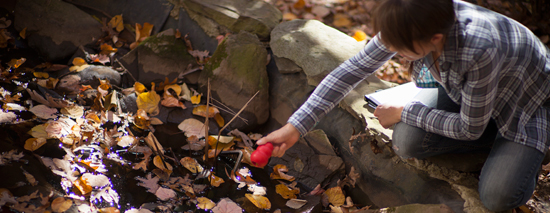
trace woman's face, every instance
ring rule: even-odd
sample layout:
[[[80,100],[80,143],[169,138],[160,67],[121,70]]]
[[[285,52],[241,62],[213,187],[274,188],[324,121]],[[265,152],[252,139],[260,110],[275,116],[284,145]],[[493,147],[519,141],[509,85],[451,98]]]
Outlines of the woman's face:
[[[432,49],[433,44],[431,46],[429,42],[416,42],[416,41],[412,43],[415,49],[415,52],[412,51],[407,49],[398,50],[394,48],[390,47],[389,50],[395,52],[404,58],[409,61],[414,61],[425,57],[430,51],[434,51]]]

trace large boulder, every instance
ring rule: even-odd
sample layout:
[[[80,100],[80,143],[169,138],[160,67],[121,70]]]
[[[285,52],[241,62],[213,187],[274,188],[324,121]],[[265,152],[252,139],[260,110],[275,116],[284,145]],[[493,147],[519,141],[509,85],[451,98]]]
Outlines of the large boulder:
[[[14,12],[15,26],[16,30],[20,31],[26,28],[28,43],[31,47],[35,49],[48,61],[56,61],[64,59],[71,56],[77,49],[81,45],[91,44],[102,36],[101,24],[91,16],[79,9],[73,5],[60,0],[43,1],[41,0],[18,0]]]
[[[183,7],[190,13],[195,13],[210,19],[236,33],[240,31],[246,31],[255,34],[261,39],[265,39],[269,38],[271,31],[282,19],[282,14],[278,9],[262,0],[234,0],[230,1],[208,0],[193,0],[183,1],[171,0],[177,6]],[[201,22],[205,22],[203,19]]]
[[[198,66],[194,57],[188,53],[184,40],[175,38],[175,30],[171,29],[162,32],[154,36],[149,37],[134,49],[122,57],[121,61],[130,72],[135,79],[140,82],[147,85],[153,82],[163,82],[167,77],[170,81],[176,78],[191,65],[192,68]]]
[[[206,65],[201,74],[199,81],[202,91],[206,91],[208,79],[210,79],[210,85],[211,93],[213,98],[222,102],[225,106],[229,107],[232,111],[237,112],[244,107],[248,100],[253,97],[256,92],[258,92],[257,96],[249,103],[239,116],[249,122],[245,123],[242,119],[235,119],[230,125],[228,129],[238,129],[242,131],[248,131],[267,121],[269,114],[269,82],[266,70],[267,58],[267,51],[256,35],[243,31],[239,32],[241,33],[228,36],[218,47]],[[235,115],[227,113],[221,113],[225,120],[228,121]]]

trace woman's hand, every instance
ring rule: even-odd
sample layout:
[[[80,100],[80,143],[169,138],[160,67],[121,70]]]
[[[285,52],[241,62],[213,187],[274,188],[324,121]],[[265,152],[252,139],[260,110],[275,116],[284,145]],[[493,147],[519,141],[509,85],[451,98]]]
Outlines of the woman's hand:
[[[257,145],[262,145],[268,142],[272,143],[273,147],[272,155],[270,156],[277,157],[282,157],[287,149],[293,146],[300,138],[300,134],[298,130],[291,124],[287,123],[286,125],[275,131],[271,133],[257,141]]]
[[[404,107],[405,106],[388,103],[389,104],[382,104],[377,107],[374,112],[374,117],[375,115],[378,119],[380,124],[385,128],[389,128],[395,124],[401,121],[401,115]]]

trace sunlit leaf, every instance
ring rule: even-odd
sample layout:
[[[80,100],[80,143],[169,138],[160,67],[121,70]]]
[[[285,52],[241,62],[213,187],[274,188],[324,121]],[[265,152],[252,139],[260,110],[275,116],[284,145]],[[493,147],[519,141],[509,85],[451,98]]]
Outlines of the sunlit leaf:
[[[83,58],[79,57],[75,57],[72,62],[74,66],[79,66],[86,65],[87,63]]]
[[[193,113],[194,115],[198,115],[203,117],[207,117],[207,114],[209,118],[211,118],[215,116],[215,114],[219,114],[219,110],[215,107],[212,106],[208,107],[208,114],[206,111],[206,105],[200,105],[193,108]]]
[[[218,203],[212,210],[213,213],[242,213],[243,211],[243,209],[237,204],[230,199],[228,198],[222,198]]]
[[[281,179],[285,180],[292,181],[295,179],[294,177],[286,174],[286,172],[288,172],[286,165],[278,164],[273,167],[273,172],[270,176],[271,179]]]
[[[366,33],[360,30],[357,30],[352,37],[356,40],[358,41],[362,41],[366,39],[367,39],[367,37]]]
[[[218,177],[213,174],[211,174],[208,178],[212,186],[217,187],[221,185],[221,184],[225,182],[222,178]]]
[[[117,145],[123,147],[127,147],[131,146],[137,142],[138,141],[137,138],[132,136],[127,135],[119,138],[117,138],[118,142]]]
[[[41,124],[33,127],[29,132],[29,134],[36,138],[48,138],[48,134],[45,129],[46,129],[46,125],[45,124]]]
[[[72,206],[73,202],[73,201],[69,199],[65,199],[64,197],[59,197],[55,199],[54,199],[51,204],[52,211],[57,212],[62,212],[66,211]]]
[[[136,82],[134,83],[134,87],[135,91],[139,94],[142,93],[147,90],[145,86],[141,83],[140,82]]]
[[[152,91],[148,92],[144,92],[138,95],[136,101],[138,109],[142,109],[146,111],[148,113],[154,116],[154,115],[158,115],[159,111],[159,107],[160,97],[152,88]]]
[[[17,115],[15,113],[11,112],[5,112],[1,110],[0,111],[0,123],[10,123],[17,119]]]
[[[164,171],[169,171],[171,172],[173,168],[168,162],[164,161],[164,164],[161,157],[157,155],[153,158],[153,162],[155,166]]]
[[[24,107],[18,104],[14,103],[7,103],[2,106],[2,109],[12,111],[25,111],[28,110]]]
[[[148,117],[146,112],[142,109],[138,109],[137,113],[134,116],[134,125],[137,127],[141,129],[148,129],[148,128],[150,124],[149,117]]]
[[[307,204],[307,200],[295,199],[291,199],[286,202],[286,206],[287,206],[293,209],[298,209],[300,208],[306,204]]]
[[[108,207],[104,208],[99,209],[99,211],[97,212],[102,213],[120,213],[120,210],[115,207]]]
[[[197,208],[203,209],[205,210],[212,209],[216,204],[212,201],[209,199],[205,197],[199,197],[198,199],[197,197],[198,205],[197,203]]]
[[[324,192],[328,197],[330,203],[337,207],[342,206],[345,202],[345,196],[341,188],[337,186],[329,189]]]
[[[54,115],[57,113],[57,109],[55,108],[51,108],[45,105],[37,105],[28,110],[38,117],[44,119],[54,119],[58,117],[58,116]]]
[[[182,91],[182,89],[180,85],[175,84],[172,84],[164,86],[165,95],[167,95],[171,96],[172,94],[168,93],[169,89],[173,90],[176,94],[176,97],[173,98],[175,98],[179,97]]]
[[[189,157],[185,157],[181,159],[180,162],[183,166],[193,173],[201,172],[204,170],[202,166],[193,158]]]
[[[49,78],[49,74],[45,72],[33,72],[34,77],[39,78],[45,79]]]
[[[287,186],[284,184],[280,184],[276,185],[276,192],[280,195],[285,199],[294,199],[298,197],[296,195],[300,193],[299,189],[291,189]]]
[[[115,16],[109,21],[108,26],[111,28],[115,28],[116,30],[116,31],[120,32],[124,29],[122,13],[121,15],[117,15]]]
[[[199,94],[197,95],[195,95],[191,97],[191,103],[194,104],[199,104],[201,100],[201,95]]]
[[[215,146],[217,141],[218,142],[223,144],[227,144],[233,142],[234,138],[233,136],[226,136],[210,135],[208,141],[209,145],[211,146]]]
[[[248,193],[244,195],[257,207],[261,209],[266,209],[266,210],[271,208],[271,204],[268,198],[261,196],[249,194]]]
[[[31,151],[35,151],[36,150],[42,146],[47,142],[45,138],[30,138],[25,141],[24,149]]]
[[[22,58],[18,59],[12,59],[7,63],[9,67],[17,68],[21,66],[26,60],[26,58]]]
[[[60,110],[61,113],[72,118],[80,118],[83,116],[84,112],[84,107],[82,106],[77,105],[73,105],[71,106],[65,107]]]
[[[181,92],[180,97],[188,101],[191,101],[191,97],[192,95],[191,91],[185,83],[184,82],[181,86],[180,84],[181,90]]]
[[[184,132],[185,132],[185,136],[188,137],[195,136],[199,138],[203,138],[205,135],[205,129],[204,124],[200,121],[196,119],[192,118],[190,118],[183,121],[178,126],[178,128]]]
[[[89,173],[85,173],[82,175],[82,179],[85,180],[88,185],[92,187],[102,187],[106,186],[110,184],[110,181],[108,177],[102,174],[95,174]]]
[[[73,182],[73,185],[80,191],[82,195],[86,195],[92,192],[93,188],[86,183],[86,180],[82,179],[82,177]]]
[[[294,14],[290,12],[286,12],[288,13],[284,13],[283,16],[283,20],[288,21],[298,19],[298,18],[299,17]]]

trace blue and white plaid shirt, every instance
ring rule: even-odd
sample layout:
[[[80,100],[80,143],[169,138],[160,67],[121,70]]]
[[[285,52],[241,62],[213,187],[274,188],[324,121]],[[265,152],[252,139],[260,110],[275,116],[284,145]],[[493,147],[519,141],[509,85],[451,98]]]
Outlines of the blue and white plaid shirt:
[[[460,140],[474,140],[480,137],[491,118],[495,120],[500,132],[505,138],[536,149],[544,153],[548,150],[550,142],[550,108],[541,106],[550,98],[550,51],[528,28],[509,18],[481,7],[466,2],[455,0],[454,4],[456,16],[456,21],[447,37],[443,52],[438,61],[440,69],[441,86],[445,89],[452,100],[462,106],[459,114],[430,108],[417,101],[410,102],[403,109],[402,122],[424,129],[429,132]],[[396,53],[389,51],[380,41],[376,35],[362,51],[339,66],[324,79],[305,103],[287,120],[304,135],[353,88],[392,57]],[[431,54],[416,62],[412,73],[413,79],[417,79],[423,66],[429,65]]]

